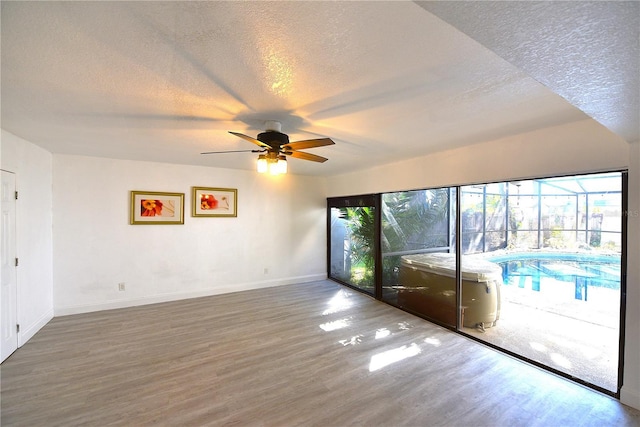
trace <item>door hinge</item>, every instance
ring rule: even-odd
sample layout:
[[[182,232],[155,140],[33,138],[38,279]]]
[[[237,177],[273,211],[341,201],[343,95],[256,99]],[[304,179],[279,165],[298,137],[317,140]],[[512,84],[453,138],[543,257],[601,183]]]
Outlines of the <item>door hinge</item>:
[[[17,256],[15,259],[15,266],[17,267],[19,264],[19,260]]]
[[[18,191],[15,191],[15,199],[18,200]]]
[[[19,333],[20,331],[20,326],[18,323],[16,326],[16,332]]]

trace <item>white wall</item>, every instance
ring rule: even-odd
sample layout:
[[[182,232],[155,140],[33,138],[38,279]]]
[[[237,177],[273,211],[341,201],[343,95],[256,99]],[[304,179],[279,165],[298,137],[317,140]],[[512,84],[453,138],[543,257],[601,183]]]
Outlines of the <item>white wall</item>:
[[[297,176],[274,177],[259,175],[255,172],[54,154],[54,303],[56,315],[61,315],[250,289],[326,278],[326,187],[324,178]],[[180,192],[185,194],[185,225],[129,225],[130,190]],[[238,188],[238,218],[191,217],[191,186]],[[118,291],[119,282],[125,282],[125,291]]]
[[[540,130],[494,141],[436,153],[432,155],[380,166],[365,170],[328,178],[328,196],[353,195],[475,183],[585,172],[594,172],[612,169],[627,168],[629,161],[629,148],[626,142],[591,119]]]
[[[16,174],[16,188],[20,194],[16,204],[16,249],[20,263],[17,269],[17,310],[18,322],[21,326],[18,336],[18,345],[21,346],[27,341],[53,317],[53,278],[52,255],[52,157],[50,153],[2,129],[0,136],[1,168]]]
[[[640,143],[629,144],[591,119],[567,125],[538,130],[534,132],[414,159],[329,178],[328,183],[328,196],[352,195],[466,184],[586,172],[594,172],[618,169],[629,169],[629,209],[627,294],[626,337],[624,384],[621,390],[621,402],[640,409],[640,238]]]

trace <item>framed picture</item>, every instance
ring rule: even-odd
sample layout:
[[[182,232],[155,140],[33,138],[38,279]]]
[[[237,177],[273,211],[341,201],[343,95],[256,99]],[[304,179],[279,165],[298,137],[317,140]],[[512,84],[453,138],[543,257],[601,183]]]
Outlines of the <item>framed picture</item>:
[[[237,189],[223,188],[192,187],[192,216],[197,217],[237,217]]]
[[[147,191],[131,191],[131,199],[130,224],[134,225],[145,224],[184,224],[184,193],[153,192]]]

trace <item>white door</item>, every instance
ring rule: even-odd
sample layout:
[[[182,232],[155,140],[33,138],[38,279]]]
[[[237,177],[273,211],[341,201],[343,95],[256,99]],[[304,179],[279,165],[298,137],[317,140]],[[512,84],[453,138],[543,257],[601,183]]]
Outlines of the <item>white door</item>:
[[[3,361],[17,349],[18,345],[17,320],[17,301],[16,258],[15,213],[16,209],[15,186],[15,174],[2,170],[1,179],[1,199],[0,234],[1,282],[0,305],[0,362]]]

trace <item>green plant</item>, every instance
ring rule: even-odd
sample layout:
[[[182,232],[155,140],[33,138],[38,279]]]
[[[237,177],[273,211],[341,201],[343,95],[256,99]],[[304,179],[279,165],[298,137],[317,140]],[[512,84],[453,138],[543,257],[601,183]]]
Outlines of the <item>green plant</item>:
[[[352,266],[351,282],[356,285],[372,287],[374,283],[375,261],[375,209],[371,207],[352,207],[348,208],[343,208],[344,215],[347,220],[347,224],[350,234]]]

